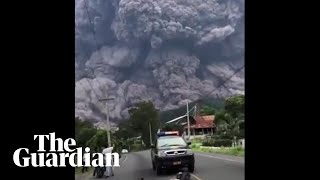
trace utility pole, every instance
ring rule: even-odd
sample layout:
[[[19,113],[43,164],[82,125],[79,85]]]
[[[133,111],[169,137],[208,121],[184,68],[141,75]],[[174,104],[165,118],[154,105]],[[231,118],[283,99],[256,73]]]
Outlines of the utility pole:
[[[111,141],[110,132],[111,130],[109,118],[109,108],[107,103],[106,102],[107,114],[107,126],[108,128],[107,133],[108,143],[108,147],[111,147]]]
[[[108,142],[108,146],[111,147],[111,143],[110,132],[111,130],[109,118],[109,109],[107,101],[112,100],[114,100],[114,98],[104,98],[106,99],[101,99],[98,101],[106,101],[106,106],[107,116],[106,114],[107,118],[106,117],[107,125],[107,134]]]
[[[197,105],[194,106],[194,110],[195,114],[194,112],[194,117],[196,120],[198,115],[197,112]],[[194,133],[193,138],[195,135]]]
[[[189,110],[188,101],[187,104],[187,116],[188,130],[188,141],[190,141],[190,127],[189,114]]]
[[[151,127],[151,122],[149,122],[149,127],[150,141],[150,146],[152,143],[152,135],[151,132],[152,134]]]

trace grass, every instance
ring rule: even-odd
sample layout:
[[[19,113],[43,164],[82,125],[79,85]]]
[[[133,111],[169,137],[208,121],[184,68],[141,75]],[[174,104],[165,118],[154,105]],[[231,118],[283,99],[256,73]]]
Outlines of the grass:
[[[132,144],[130,148],[130,152],[136,152],[148,149],[148,147],[147,149],[144,145],[138,144]]]
[[[82,167],[75,167],[75,174],[79,175],[83,174],[82,171]],[[88,167],[88,172],[93,172],[93,167]],[[85,171],[85,173],[86,173],[86,172]]]
[[[216,153],[229,155],[238,156],[242,156],[243,158],[244,154],[244,149],[241,147],[234,147],[226,148],[222,147],[218,148],[214,148],[206,147],[208,148],[197,146],[192,146],[192,150],[196,152],[201,152]]]
[[[201,138],[195,138],[191,140],[192,144],[202,143],[203,141],[203,139]]]

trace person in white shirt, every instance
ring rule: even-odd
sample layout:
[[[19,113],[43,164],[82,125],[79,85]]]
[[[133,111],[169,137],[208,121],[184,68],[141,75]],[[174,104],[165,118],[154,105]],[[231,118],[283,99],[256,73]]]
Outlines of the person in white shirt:
[[[113,170],[112,166],[110,167],[106,167],[105,175],[106,177],[113,176],[114,176]],[[111,153],[112,153],[113,149],[113,147],[110,147],[106,146],[106,148],[103,148],[102,154]]]

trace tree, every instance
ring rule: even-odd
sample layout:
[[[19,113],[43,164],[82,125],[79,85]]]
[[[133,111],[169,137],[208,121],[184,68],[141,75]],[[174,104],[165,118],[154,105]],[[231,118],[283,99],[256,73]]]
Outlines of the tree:
[[[108,141],[107,135],[107,131],[105,130],[98,130],[96,134],[89,140],[87,141],[86,145],[90,147],[91,148],[98,149],[96,150],[101,151],[103,146],[105,146]]]
[[[200,110],[200,114],[203,115],[214,115],[216,111],[215,108],[209,106],[205,106]]]
[[[205,106],[211,107],[217,110],[222,110],[224,108],[225,104],[225,99],[221,98],[211,97],[203,97],[200,102],[203,103],[204,107]]]
[[[87,144],[85,143],[90,140],[97,132],[98,131],[94,128],[86,128],[88,127],[81,129],[81,131],[77,134],[76,139],[77,145],[83,147]]]
[[[227,99],[226,98],[225,105],[225,110],[229,113],[234,117],[241,116],[239,115],[244,114],[245,103],[244,100],[244,95],[238,95],[231,97]]]
[[[153,141],[155,138],[155,133],[159,126],[159,119],[158,112],[155,108],[152,102],[148,101],[144,101],[139,103],[137,103],[134,108],[133,106],[129,111],[130,116],[130,120],[129,120],[132,125],[133,129],[141,134],[143,142],[145,143],[147,147],[150,147],[150,138],[149,140],[150,135],[149,128],[149,124],[151,124],[151,128],[152,134],[151,134]]]
[[[75,127],[76,129],[85,128],[83,127],[93,128],[94,127],[92,123],[89,121],[81,120],[80,118],[76,117],[75,120]]]
[[[224,136],[224,138],[233,139],[236,143],[238,139],[238,138],[244,136],[242,129],[240,129],[241,125],[244,124],[244,117],[242,116],[236,117],[236,118],[231,115],[231,114],[223,112],[220,112],[216,117],[217,128],[218,130],[217,132],[219,136]]]
[[[118,124],[119,130],[114,133],[112,137],[114,141],[113,143],[116,145],[118,150],[125,148],[126,149],[130,149],[130,145],[133,143],[131,139],[130,141],[130,138],[138,136],[139,132],[135,130],[133,125],[131,121],[129,120],[125,120]]]
[[[125,140],[127,139],[138,135],[137,132],[134,127],[131,121],[127,120],[122,122],[118,125],[119,129],[119,130],[114,133],[114,137],[115,136],[120,139],[125,139]]]
[[[75,139],[76,141],[78,146],[85,146],[87,141],[89,140],[96,134],[97,130],[93,125],[91,122],[82,120],[81,119],[77,117],[76,119],[75,117]]]

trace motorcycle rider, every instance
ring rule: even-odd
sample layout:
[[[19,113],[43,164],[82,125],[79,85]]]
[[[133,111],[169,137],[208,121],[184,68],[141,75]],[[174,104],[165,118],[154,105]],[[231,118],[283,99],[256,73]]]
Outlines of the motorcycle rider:
[[[97,172],[99,167],[95,167],[94,169],[93,176],[95,176]],[[99,157],[96,155],[92,157],[92,160],[97,159]],[[94,151],[97,152],[97,150]],[[97,149],[97,148],[96,147],[96,149]]]

